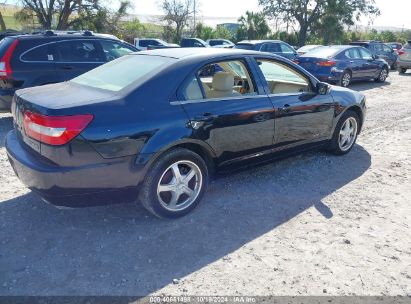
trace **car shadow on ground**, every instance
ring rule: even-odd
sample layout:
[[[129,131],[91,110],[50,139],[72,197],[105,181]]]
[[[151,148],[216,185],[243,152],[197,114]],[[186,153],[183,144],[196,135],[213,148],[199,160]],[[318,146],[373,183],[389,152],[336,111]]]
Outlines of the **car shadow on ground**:
[[[373,81],[357,82],[352,83],[349,87],[349,89],[362,92],[370,90],[377,88],[383,88],[383,87],[391,85],[388,78],[388,81],[381,83],[375,82]]]
[[[177,220],[161,220],[153,217],[137,204],[127,204],[79,209],[61,210],[42,202],[35,194],[29,193],[0,203],[0,264],[1,274],[0,295],[121,295],[140,296],[147,295],[216,261],[281,225],[310,208],[321,213],[325,222],[333,216],[332,210],[322,202],[324,198],[361,176],[371,165],[371,155],[358,144],[349,155],[341,157],[331,156],[322,152],[311,152],[219,178],[211,183],[203,202],[192,214]]]

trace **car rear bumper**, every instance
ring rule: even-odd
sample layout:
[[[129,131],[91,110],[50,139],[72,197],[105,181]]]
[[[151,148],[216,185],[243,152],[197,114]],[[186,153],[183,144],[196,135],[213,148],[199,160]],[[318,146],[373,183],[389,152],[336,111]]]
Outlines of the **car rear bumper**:
[[[138,181],[141,180],[144,164],[134,165],[135,161],[130,161],[131,158],[111,159],[104,163],[94,164],[78,167],[62,167],[45,160],[31,152],[21,144],[14,130],[8,133],[6,137],[6,149],[9,160],[18,178],[30,189],[37,193],[46,201],[59,206],[76,207],[108,204],[133,200],[137,197],[136,196]]]
[[[11,107],[12,97],[14,96],[15,90],[13,89],[0,89],[0,112],[10,112]]]
[[[411,69],[411,61],[406,61],[398,60],[397,63],[397,67],[400,68],[404,68]]]

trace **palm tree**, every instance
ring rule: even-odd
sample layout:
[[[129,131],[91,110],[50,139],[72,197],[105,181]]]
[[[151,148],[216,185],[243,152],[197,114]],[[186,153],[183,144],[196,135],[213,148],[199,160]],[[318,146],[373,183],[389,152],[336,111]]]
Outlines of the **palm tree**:
[[[243,39],[246,38],[249,40],[260,39],[266,38],[270,31],[269,27],[266,21],[263,13],[258,13],[247,11],[246,12],[245,16],[241,16],[238,20],[240,24],[239,31],[239,36],[243,36]]]

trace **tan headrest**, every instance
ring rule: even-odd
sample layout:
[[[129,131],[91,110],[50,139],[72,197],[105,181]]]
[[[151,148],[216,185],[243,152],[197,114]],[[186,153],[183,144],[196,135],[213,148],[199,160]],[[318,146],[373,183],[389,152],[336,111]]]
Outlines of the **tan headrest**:
[[[232,74],[225,72],[218,72],[213,76],[212,85],[213,90],[222,91],[232,91],[233,89],[234,81],[234,77]]]

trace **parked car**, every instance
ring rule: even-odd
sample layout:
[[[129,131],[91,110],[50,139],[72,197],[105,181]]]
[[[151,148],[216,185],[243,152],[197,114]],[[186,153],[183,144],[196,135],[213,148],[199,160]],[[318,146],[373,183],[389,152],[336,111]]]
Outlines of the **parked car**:
[[[110,36],[95,34],[91,32],[58,32],[48,31],[43,33],[7,37],[0,41],[0,111],[10,111],[11,99],[17,89],[65,81],[73,78],[102,64],[134,51],[138,51],[133,46]]]
[[[407,69],[411,69],[411,40],[406,44],[404,45],[402,49],[398,51],[399,58],[397,62],[398,70],[401,73],[406,73]]]
[[[205,192],[209,178],[214,172],[238,166],[252,160],[258,161],[315,147],[324,147],[338,155],[346,154],[352,149],[364,121],[366,105],[364,94],[346,89],[334,87],[319,81],[299,66],[279,56],[253,51],[205,48],[196,50],[187,49],[164,49],[130,54],[86,73],[68,82],[20,90],[16,94],[13,100],[13,113],[15,129],[7,135],[5,145],[11,165],[22,182],[46,200],[58,205],[77,206],[82,202],[107,202],[111,199],[139,199],[148,210],[159,217],[178,217],[186,214],[197,206]],[[217,64],[224,70],[211,77],[200,77],[202,70]]]
[[[183,38],[180,44],[182,48],[200,47],[209,47],[209,46],[204,40],[197,38]]]
[[[134,46],[139,50],[155,49],[162,48],[172,48],[179,47],[179,45],[175,44],[168,43],[160,39],[152,38],[135,38],[134,41]]]
[[[298,49],[297,50],[298,55],[303,55],[310,51],[315,49],[319,47],[321,47],[321,45],[305,45]]]
[[[389,46],[379,41],[356,41],[349,44],[352,45],[361,46],[367,48],[373,55],[377,56],[382,59],[383,59],[388,63],[390,68],[394,70],[398,67],[396,66],[398,57],[397,53]]]
[[[295,49],[291,46],[283,41],[277,40],[243,40],[245,41],[238,42],[235,47],[237,49],[249,50],[253,50],[262,52],[266,52],[281,56],[291,60],[295,59],[297,57],[297,53]]]
[[[326,46],[315,49],[308,53],[299,57],[297,62],[305,69],[322,81],[334,83],[347,88],[352,81],[373,80],[380,82],[384,82],[389,74],[389,67],[386,61],[377,57],[376,55],[372,55],[370,51],[363,47],[348,45],[335,45],[331,46]]]
[[[208,39],[206,42],[209,46],[219,48],[232,48],[236,45],[234,43],[229,40],[223,39]]]
[[[390,42],[386,44],[392,48],[392,49],[398,53],[399,50],[402,49],[403,45],[401,43],[397,42]]]

